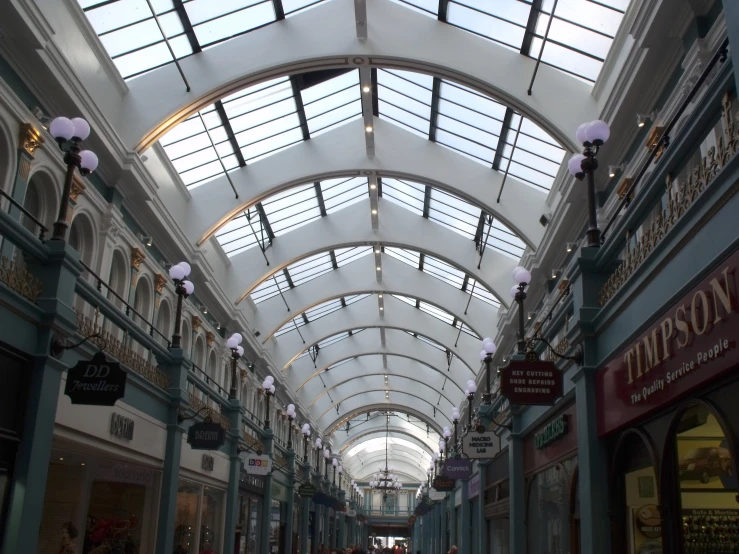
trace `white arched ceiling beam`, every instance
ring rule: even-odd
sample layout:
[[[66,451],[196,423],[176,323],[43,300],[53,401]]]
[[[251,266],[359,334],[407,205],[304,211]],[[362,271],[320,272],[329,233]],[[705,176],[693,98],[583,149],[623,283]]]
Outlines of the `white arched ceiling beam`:
[[[369,197],[328,216],[311,222],[301,227],[299,231],[277,238],[265,253],[269,262],[268,266],[261,250],[255,247],[233,256],[224,284],[228,294],[239,302],[249,295],[260,283],[292,264],[311,255],[347,247],[374,245],[404,248],[424,253],[439,259],[467,273],[490,291],[507,306],[510,301],[511,272],[517,265],[517,261],[493,249],[486,249],[484,257],[480,261],[474,242],[440,225],[421,217],[410,217],[407,210],[385,199],[378,200],[379,226],[377,230],[372,229]]]
[[[395,294],[419,299],[446,311],[482,337],[489,335],[497,328],[498,308],[451,285],[446,286],[436,278],[390,256],[383,256],[383,274],[381,282],[377,282],[374,256],[369,255],[282,293],[260,303],[254,318],[250,319],[253,327],[261,331],[264,343],[277,331],[291,320],[306,311],[324,302],[357,294],[372,293]],[[285,304],[291,307],[286,309]]]
[[[390,296],[384,299],[384,312],[379,311],[376,296],[369,296],[299,328],[300,334],[295,330],[286,333],[272,340],[267,346],[277,367],[284,369],[302,353],[325,339],[349,330],[384,327],[415,332],[434,341],[460,358],[476,373],[480,363],[479,357],[480,345],[478,340],[422,311]]]
[[[377,413],[368,419],[359,416],[352,421],[348,433],[345,426],[335,431],[333,444],[335,450],[342,451],[354,444],[362,437],[368,434],[384,433],[389,428],[386,424],[387,418],[384,413]],[[403,433],[413,436],[416,440],[425,443],[431,450],[437,446],[440,435],[424,421],[415,420],[411,421],[411,416],[400,411],[395,411],[390,414],[389,432]]]
[[[416,464],[420,471],[424,471],[430,462],[427,458],[421,457],[419,453],[413,450],[404,447],[400,445],[392,445],[388,452],[388,467],[394,470],[398,469],[392,465],[396,462],[404,462],[410,465]],[[385,448],[362,455],[353,457],[348,462],[350,471],[356,473],[358,468],[375,463],[380,463],[383,470],[385,466]]]
[[[540,214],[547,212],[546,192],[521,182],[509,175],[506,188],[514,193],[504,195],[499,204],[497,200],[503,176],[489,167],[468,159],[449,149],[424,139],[389,122],[376,118],[374,123],[375,157],[366,156],[364,121],[353,121],[241,169],[230,171],[229,176],[239,195],[237,200],[225,175],[190,191],[192,198],[178,218],[190,240],[201,244],[235,216],[272,195],[292,187],[338,177],[374,176],[399,178],[427,184],[460,197],[499,219],[515,232],[527,245],[536,248],[545,230],[539,223]]]
[[[433,453],[422,447],[404,438],[393,439],[392,436],[389,441],[386,441],[384,436],[375,438],[370,441],[365,441],[363,446],[371,448],[371,450],[361,450],[352,456],[342,455],[342,461],[345,466],[359,459],[365,459],[378,453],[385,454],[386,444],[388,448],[388,457],[390,458],[394,452],[401,451],[413,455],[428,462],[433,457]],[[356,448],[363,445],[355,445]]]
[[[365,429],[353,435],[350,434],[344,442],[336,444],[335,449],[342,454],[342,459],[344,459],[345,453],[350,451],[355,447],[367,441],[377,438],[383,438],[387,435],[391,438],[401,438],[409,441],[422,448],[432,456],[438,446],[438,440],[434,441],[429,437],[428,439],[423,436],[419,437],[419,433],[423,435],[422,430],[417,428],[409,429],[394,425],[387,427],[381,427],[369,429]]]
[[[394,468],[399,476],[403,477],[407,477],[409,481],[426,481],[426,468],[419,467],[420,465],[404,459],[405,460],[396,460],[394,464]],[[357,481],[366,482],[370,480],[370,476],[378,472],[384,468],[384,457],[382,460],[378,459],[369,460],[354,471],[353,478]],[[365,503],[368,501],[365,498]]]
[[[475,371],[455,356],[449,364],[446,353],[418,338],[396,329],[385,329],[385,343],[383,347],[380,329],[366,329],[319,350],[315,364],[308,355],[297,359],[289,366],[287,375],[291,390],[298,391],[320,373],[340,362],[355,357],[378,355],[387,355],[389,364],[392,357],[405,357],[450,375],[456,383],[465,382],[476,377],[476,371],[481,365],[476,361]]]
[[[395,377],[418,381],[423,384],[429,385],[453,403],[458,398],[464,397],[464,381],[456,383],[450,379],[450,375],[445,371],[439,371],[407,358],[396,357],[388,358],[386,368],[383,364],[383,356],[365,356],[343,364],[336,368],[321,374],[320,378],[310,380],[299,392],[300,399],[303,405],[310,407],[322,396],[328,394],[333,397],[335,388],[352,380],[363,377],[376,376],[383,380],[384,375],[388,375],[388,385],[393,389],[395,384]]]
[[[438,394],[434,399],[429,388],[422,389],[413,392],[405,391],[391,391],[389,402],[385,398],[385,390],[381,388],[376,390],[367,390],[352,396],[344,397],[338,407],[338,414],[335,405],[329,405],[323,413],[316,413],[317,425],[321,428],[330,428],[331,424],[337,420],[341,420],[349,413],[366,408],[372,405],[384,405],[386,409],[392,410],[396,405],[406,409],[412,408],[417,412],[423,413],[425,419],[436,422],[439,427],[451,426],[451,421],[447,415],[451,410],[451,406],[444,402],[437,406]]]
[[[188,92],[174,64],[161,67],[128,83],[129,91],[118,113],[109,113],[125,143],[136,150],[144,149],[175,124],[196,110],[252,84],[287,74],[321,69],[377,66],[419,71],[432,74],[462,83],[497,98],[527,115],[564,144],[569,142],[580,122],[596,119],[597,105],[591,94],[591,86],[544,64],[538,66],[537,91],[531,96],[526,94],[536,61],[517,52],[432,19],[386,0],[374,0],[367,4],[369,40],[357,40],[355,32],[355,14],[352,0],[335,0],[324,3],[284,21],[256,30],[180,60],[180,65],[191,86]]]
[[[414,416],[429,425],[429,430],[441,435],[445,423],[440,423],[433,418],[428,416],[423,412],[408,406],[392,405],[383,401],[368,405],[356,407],[337,417],[326,426],[322,427],[329,434],[336,432],[347,422],[361,415],[373,412],[388,412],[403,413]]]

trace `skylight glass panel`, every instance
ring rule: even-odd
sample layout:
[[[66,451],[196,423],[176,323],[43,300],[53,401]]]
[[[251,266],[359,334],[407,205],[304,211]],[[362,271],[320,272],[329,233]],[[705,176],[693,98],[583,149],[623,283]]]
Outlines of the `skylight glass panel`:
[[[511,127],[506,136],[500,164],[499,171],[503,173],[508,169],[508,174],[523,182],[546,191],[550,190],[565,155],[565,150],[558,146],[555,141],[535,124],[528,119],[524,118],[517,140],[516,135],[521,116],[515,113],[511,119]],[[515,142],[516,148],[512,149]]]
[[[286,291],[289,287],[286,277],[283,272],[278,272],[278,273],[258,285],[253,291],[250,296],[253,302],[257,304],[277,295],[282,291]]]
[[[478,334],[476,333],[466,325],[460,321],[457,321],[454,326],[458,329],[461,329],[461,331],[471,336],[476,338],[480,338]]]
[[[486,218],[481,238],[486,247],[495,249],[517,260],[521,258],[526,247],[525,243],[512,231],[498,220],[493,217],[491,223],[489,218]]]
[[[428,137],[431,113],[431,103],[433,84],[433,77],[414,72],[378,69],[377,73],[378,107],[380,117],[426,138]]]
[[[229,257],[259,244],[266,246],[269,242],[269,238],[256,207],[253,207],[231,220],[219,230],[216,236],[219,243]]]
[[[183,0],[184,5],[198,41],[202,47],[229,39],[276,20],[273,4],[271,0],[256,1],[252,0],[220,0],[216,2],[209,0]]]
[[[418,268],[420,261],[420,254],[417,252],[395,247],[384,247],[384,253],[404,263],[413,267]]]
[[[334,299],[320,304],[304,312],[308,321],[301,315],[291,320],[278,330],[275,334],[276,337],[282,335],[335,312],[343,308],[342,299]],[[345,304],[348,306],[370,296],[369,294],[362,294],[344,297]]]
[[[367,178],[363,177],[331,179],[320,182],[326,212],[330,214],[349,206],[369,196]]]
[[[446,348],[429,338],[414,333],[409,331],[403,331],[410,335],[441,351],[446,352]]]
[[[282,0],[283,10],[286,16],[287,17],[314,7],[322,2],[324,0]]]
[[[425,186],[420,184],[398,179],[388,178],[382,178],[382,198],[386,199],[407,209],[418,215],[422,215],[424,202]]]
[[[465,292],[487,303],[497,307],[500,307],[500,301],[487,289],[481,285],[479,285],[475,279],[469,278]]]
[[[438,0],[391,0],[394,2],[428,16],[436,18],[438,14]]]
[[[493,2],[486,0],[468,0],[460,1],[450,0],[447,15],[447,22],[471,32],[513,49],[519,49],[524,37],[530,10],[532,4],[516,0],[497,0]]]
[[[309,131],[313,137],[361,116],[361,96],[358,70],[354,70],[303,90],[301,94]]]
[[[454,316],[443,310],[431,304],[423,301],[419,303],[419,309],[424,312],[452,326],[454,320]]]
[[[332,270],[333,268],[329,252],[324,252],[306,258],[290,267],[288,271],[292,278],[293,284],[297,286],[311,280]]]
[[[476,233],[481,211],[482,210],[455,196],[440,190],[432,188],[429,209],[429,219],[438,223],[470,239],[474,239]]]
[[[358,246],[356,247],[352,247],[337,249],[335,251],[335,255],[338,267],[342,267],[359,259],[373,252],[371,246]]]
[[[275,235],[279,236],[305,224],[321,217],[313,183],[291,188],[286,191],[273,195],[263,202],[264,211]]]

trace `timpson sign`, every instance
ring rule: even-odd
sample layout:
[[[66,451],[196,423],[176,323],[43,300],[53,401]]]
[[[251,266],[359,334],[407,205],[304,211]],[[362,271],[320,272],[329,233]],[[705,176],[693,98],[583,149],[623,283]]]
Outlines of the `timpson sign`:
[[[739,302],[737,272],[739,265],[739,252],[736,252],[662,316],[655,321],[644,333],[610,361],[596,376],[598,400],[600,408],[598,425],[600,434],[606,434],[687,393],[698,386],[739,364],[739,350],[736,343],[739,332]]]

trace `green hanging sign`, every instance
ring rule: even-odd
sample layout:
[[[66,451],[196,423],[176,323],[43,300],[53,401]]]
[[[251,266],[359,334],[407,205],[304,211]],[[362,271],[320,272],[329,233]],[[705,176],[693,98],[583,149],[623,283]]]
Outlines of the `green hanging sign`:
[[[567,419],[565,415],[560,415],[549,423],[543,430],[535,435],[535,443],[537,451],[543,449],[563,436],[567,433]]]

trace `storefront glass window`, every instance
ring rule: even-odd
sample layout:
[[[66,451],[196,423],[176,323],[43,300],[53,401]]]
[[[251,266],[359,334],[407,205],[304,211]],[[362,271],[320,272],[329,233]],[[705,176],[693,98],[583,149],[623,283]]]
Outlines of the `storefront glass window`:
[[[276,554],[281,551],[282,544],[281,543],[281,503],[276,500],[271,500],[270,521],[270,553]]]
[[[570,482],[577,460],[574,458],[549,468],[535,476],[530,487],[528,509],[528,554],[568,554],[570,539],[570,497]]]
[[[509,554],[509,519],[505,519],[494,519],[489,522],[489,528],[490,532],[489,541],[489,551],[497,554]]]
[[[174,538],[175,550],[175,554],[189,554],[196,553],[195,537],[198,521],[198,515],[200,499],[200,485],[184,480],[180,480],[177,499],[177,509],[175,523],[175,534]]]
[[[87,515],[82,554],[102,551],[124,554],[139,554],[141,542],[141,526],[144,514],[146,486],[104,481],[94,481],[91,488],[89,510]]]
[[[209,487],[204,487],[202,503],[201,528],[199,541],[200,545],[200,552],[218,551],[222,543],[221,531],[222,527],[222,519],[221,515],[224,502],[224,492],[219,490],[215,490]]]
[[[651,457],[644,442],[639,436],[632,434],[625,439],[622,448],[625,456],[622,467],[624,478],[623,482],[625,497],[625,513],[627,554],[663,554],[661,536],[661,517],[658,508],[659,502],[656,483],[656,474]]]
[[[247,526],[248,532],[246,554],[257,554],[260,552],[259,543],[259,532],[262,513],[262,501],[255,498],[250,498]]]
[[[734,472],[732,454],[722,428],[713,414],[703,404],[689,409],[681,417],[676,438],[677,470],[680,493],[683,552],[687,554],[735,552],[739,549],[739,511],[736,500],[737,488],[737,478]]]

